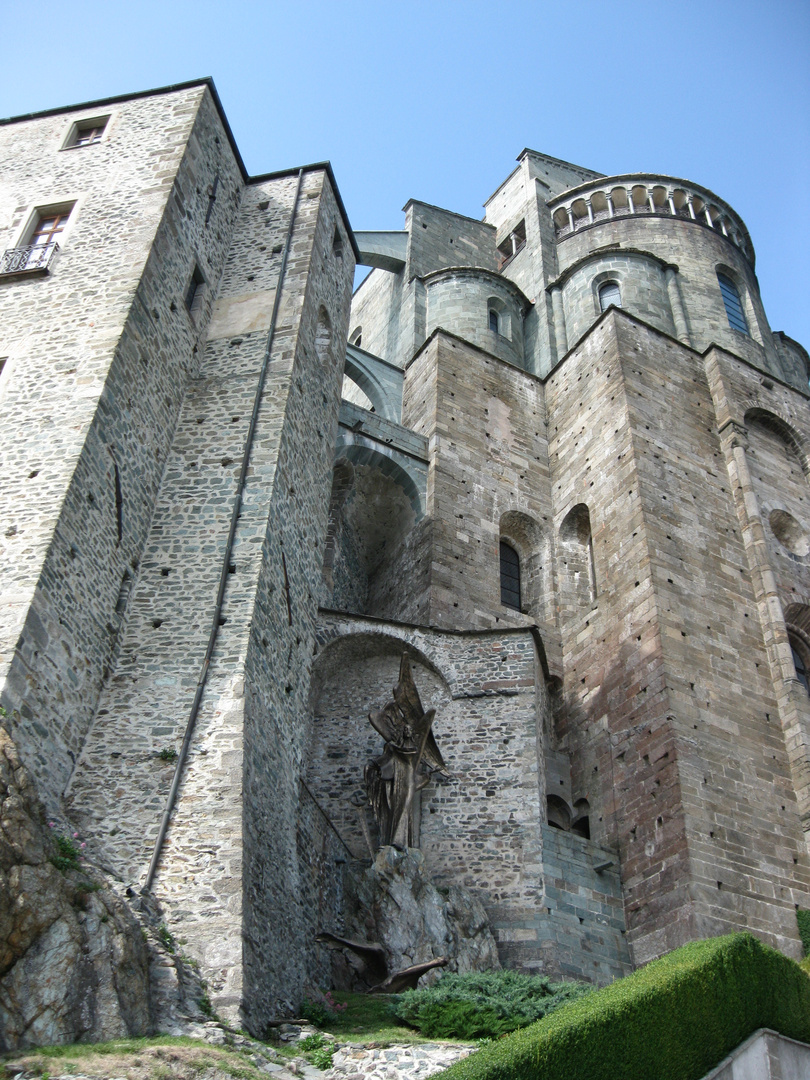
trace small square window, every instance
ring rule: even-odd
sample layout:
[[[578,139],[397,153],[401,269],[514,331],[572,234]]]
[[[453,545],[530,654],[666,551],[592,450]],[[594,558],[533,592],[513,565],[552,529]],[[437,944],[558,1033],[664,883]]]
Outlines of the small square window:
[[[71,127],[64,149],[83,147],[94,145],[100,142],[109,120],[109,115],[99,117],[84,119],[77,122]]]

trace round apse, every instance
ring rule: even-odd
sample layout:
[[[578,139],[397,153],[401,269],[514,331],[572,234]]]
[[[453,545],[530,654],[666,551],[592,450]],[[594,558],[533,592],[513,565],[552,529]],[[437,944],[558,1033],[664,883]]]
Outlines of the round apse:
[[[769,524],[774,535],[781,544],[791,553],[801,557],[807,555],[810,550],[810,542],[801,524],[788,512],[784,510],[773,510],[769,517]]]

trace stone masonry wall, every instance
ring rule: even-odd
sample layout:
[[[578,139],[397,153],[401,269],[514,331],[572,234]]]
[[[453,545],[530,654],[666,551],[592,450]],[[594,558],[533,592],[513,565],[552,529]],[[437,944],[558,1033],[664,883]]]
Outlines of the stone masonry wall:
[[[514,512],[527,516],[541,535],[550,525],[550,494],[547,469],[545,412],[542,387],[538,379],[448,334],[437,332],[415,358],[406,373],[403,413],[404,422],[428,438],[432,456],[428,482],[428,512],[433,521],[430,622],[450,629],[524,625],[553,618],[553,606],[547,603],[554,589],[552,566],[546,565],[532,605],[530,618],[500,604],[499,526],[503,516]]]
[[[68,151],[59,150],[66,132],[64,114],[0,128],[0,139],[14,138],[18,169],[4,171],[6,244],[12,243],[29,207],[76,198],[69,234],[52,272],[46,278],[0,281],[0,350],[11,354],[2,383],[7,435],[3,469],[3,620],[4,705],[11,711],[21,752],[53,814],[75,762],[114,654],[131,584],[137,573],[157,489],[186,381],[196,365],[196,346],[208,304],[191,317],[182,300],[195,260],[211,278],[220,272],[241,180],[209,92],[202,86],[189,89],[112,106],[108,136],[100,144]],[[217,204],[206,226],[207,186],[220,174]]]
[[[327,494],[318,485],[328,478],[341,384],[332,344],[344,331],[352,257],[346,241],[340,258],[332,252],[335,228],[343,229],[331,194],[323,199],[324,173],[305,173],[273,350],[232,557],[221,627],[177,809],[170,829],[156,888],[169,910],[168,920],[206,973],[217,1008],[236,1019],[243,996],[243,902],[245,841],[252,860],[263,864],[264,854],[253,849],[251,815],[268,800],[285,817],[286,859],[295,861],[294,817],[298,794],[294,762],[282,769],[284,789],[273,788],[269,774],[258,787],[243,777],[243,753],[261,755],[246,731],[245,692],[254,700],[256,685],[272,679],[285,701],[274,722],[294,724],[295,700],[286,690],[287,646],[271,628],[259,631],[262,674],[250,662],[251,629],[266,551],[268,523],[274,521],[273,499],[282,494],[291,535],[285,562],[300,654],[306,656],[307,581],[318,580]],[[238,471],[268,330],[278,272],[297,182],[294,174],[248,187],[211,320],[203,366],[187,393],[155,514],[120,662],[101,706],[72,788],[73,809],[121,877],[137,880],[145,871],[174,769],[159,756],[179,749],[207,641]],[[275,483],[290,417],[302,445],[278,492]],[[283,562],[276,551],[273,573],[282,577],[271,603],[288,622]],[[323,297],[307,290],[311,274],[322,281]],[[331,326],[329,342],[318,316],[324,304]],[[291,963],[303,963],[304,948],[286,951]],[[268,964],[266,993],[279,993]],[[288,985],[293,995],[304,971],[300,966]],[[276,922],[260,931],[281,941]]]
[[[752,267],[736,246],[715,231],[688,221],[654,217],[629,216],[610,219],[564,239],[557,246],[560,274],[597,249],[610,245],[647,251],[678,267],[678,281],[692,346],[701,352],[714,342],[778,377],[789,377],[789,373],[783,373],[761,301],[757,280]],[[717,280],[717,268],[737,282],[750,330],[750,336],[730,327]],[[569,333],[569,346],[575,345],[575,337]]]

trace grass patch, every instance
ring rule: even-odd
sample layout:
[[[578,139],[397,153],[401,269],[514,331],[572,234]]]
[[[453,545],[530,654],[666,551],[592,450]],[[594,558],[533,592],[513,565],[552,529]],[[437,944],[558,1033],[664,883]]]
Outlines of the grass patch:
[[[130,1080],[199,1080],[200,1074],[205,1072],[206,1080],[266,1080],[267,1074],[254,1065],[249,1054],[235,1049],[212,1046],[202,1041],[184,1037],[158,1036],[153,1038],[123,1039],[101,1043],[52,1046],[3,1055],[0,1067],[0,1078],[10,1078],[23,1070],[29,1075],[44,1077],[60,1072],[73,1072],[98,1080],[114,1075],[125,1076]]]
[[[383,1044],[414,1044],[430,1041],[399,1020],[391,1010],[396,1000],[394,996],[341,992],[333,992],[334,1001],[346,1005],[346,1010],[328,1015],[321,1027],[323,1031],[333,1034],[339,1042],[371,1042]]]

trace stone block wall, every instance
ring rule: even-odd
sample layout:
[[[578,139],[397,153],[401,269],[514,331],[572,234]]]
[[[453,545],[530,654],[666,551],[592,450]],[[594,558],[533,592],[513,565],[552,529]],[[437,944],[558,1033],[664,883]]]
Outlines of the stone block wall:
[[[595,251],[613,245],[647,252],[677,267],[678,282],[692,346],[701,352],[714,343],[729,350],[763,370],[782,378],[792,378],[791,373],[783,371],[762,304],[756,277],[752,266],[736,246],[716,231],[692,222],[679,219],[637,216],[628,216],[606,220],[562,240],[557,245],[559,270],[561,274]],[[717,279],[718,269],[734,280],[738,288],[750,331],[746,334],[730,327]],[[576,334],[569,334],[569,347],[575,343]],[[644,319],[645,314],[630,307],[631,311]],[[592,309],[592,301],[587,297],[588,312]]]
[[[545,417],[542,386],[534,377],[440,330],[428,341],[406,371],[403,413],[404,423],[428,438],[431,451],[431,466],[428,478],[428,513],[433,520],[430,603],[430,622],[439,626],[465,628],[526,625],[533,621],[553,620],[553,570],[548,562],[537,576],[533,595],[527,588],[526,602],[531,618],[500,604],[500,520],[509,514],[520,513],[541,533],[550,526]]]
[[[183,299],[195,262],[212,282],[220,274],[242,181],[220,119],[205,85],[113,104],[104,140],[97,145],[61,150],[71,122],[85,113],[51,115],[0,127],[0,140],[14,139],[14,154],[5,154],[0,242],[11,247],[33,207],[75,201],[62,251],[47,277],[0,280],[0,353],[8,354],[2,389],[7,435],[4,463],[2,650],[4,706],[13,714],[14,736],[51,812],[56,810],[94,712],[98,695],[111,668],[132,582],[138,572],[158,486],[186,384],[197,365],[197,344],[211,304],[205,294],[192,317]],[[207,225],[208,188],[219,175],[218,196]]]
[[[615,836],[620,846],[630,940],[638,963],[686,939],[745,925],[782,948],[796,949],[795,905],[806,894],[806,862],[796,808],[787,791],[788,762],[783,740],[768,718],[777,712],[752,586],[714,420],[711,396],[700,357],[622,314],[606,317],[547,383],[549,411],[558,430],[550,445],[556,519],[574,502],[589,500],[598,593],[594,608],[562,623],[566,702],[559,731],[573,758],[572,786],[597,806],[595,836]],[[772,786],[762,787],[759,778],[767,775]]]

